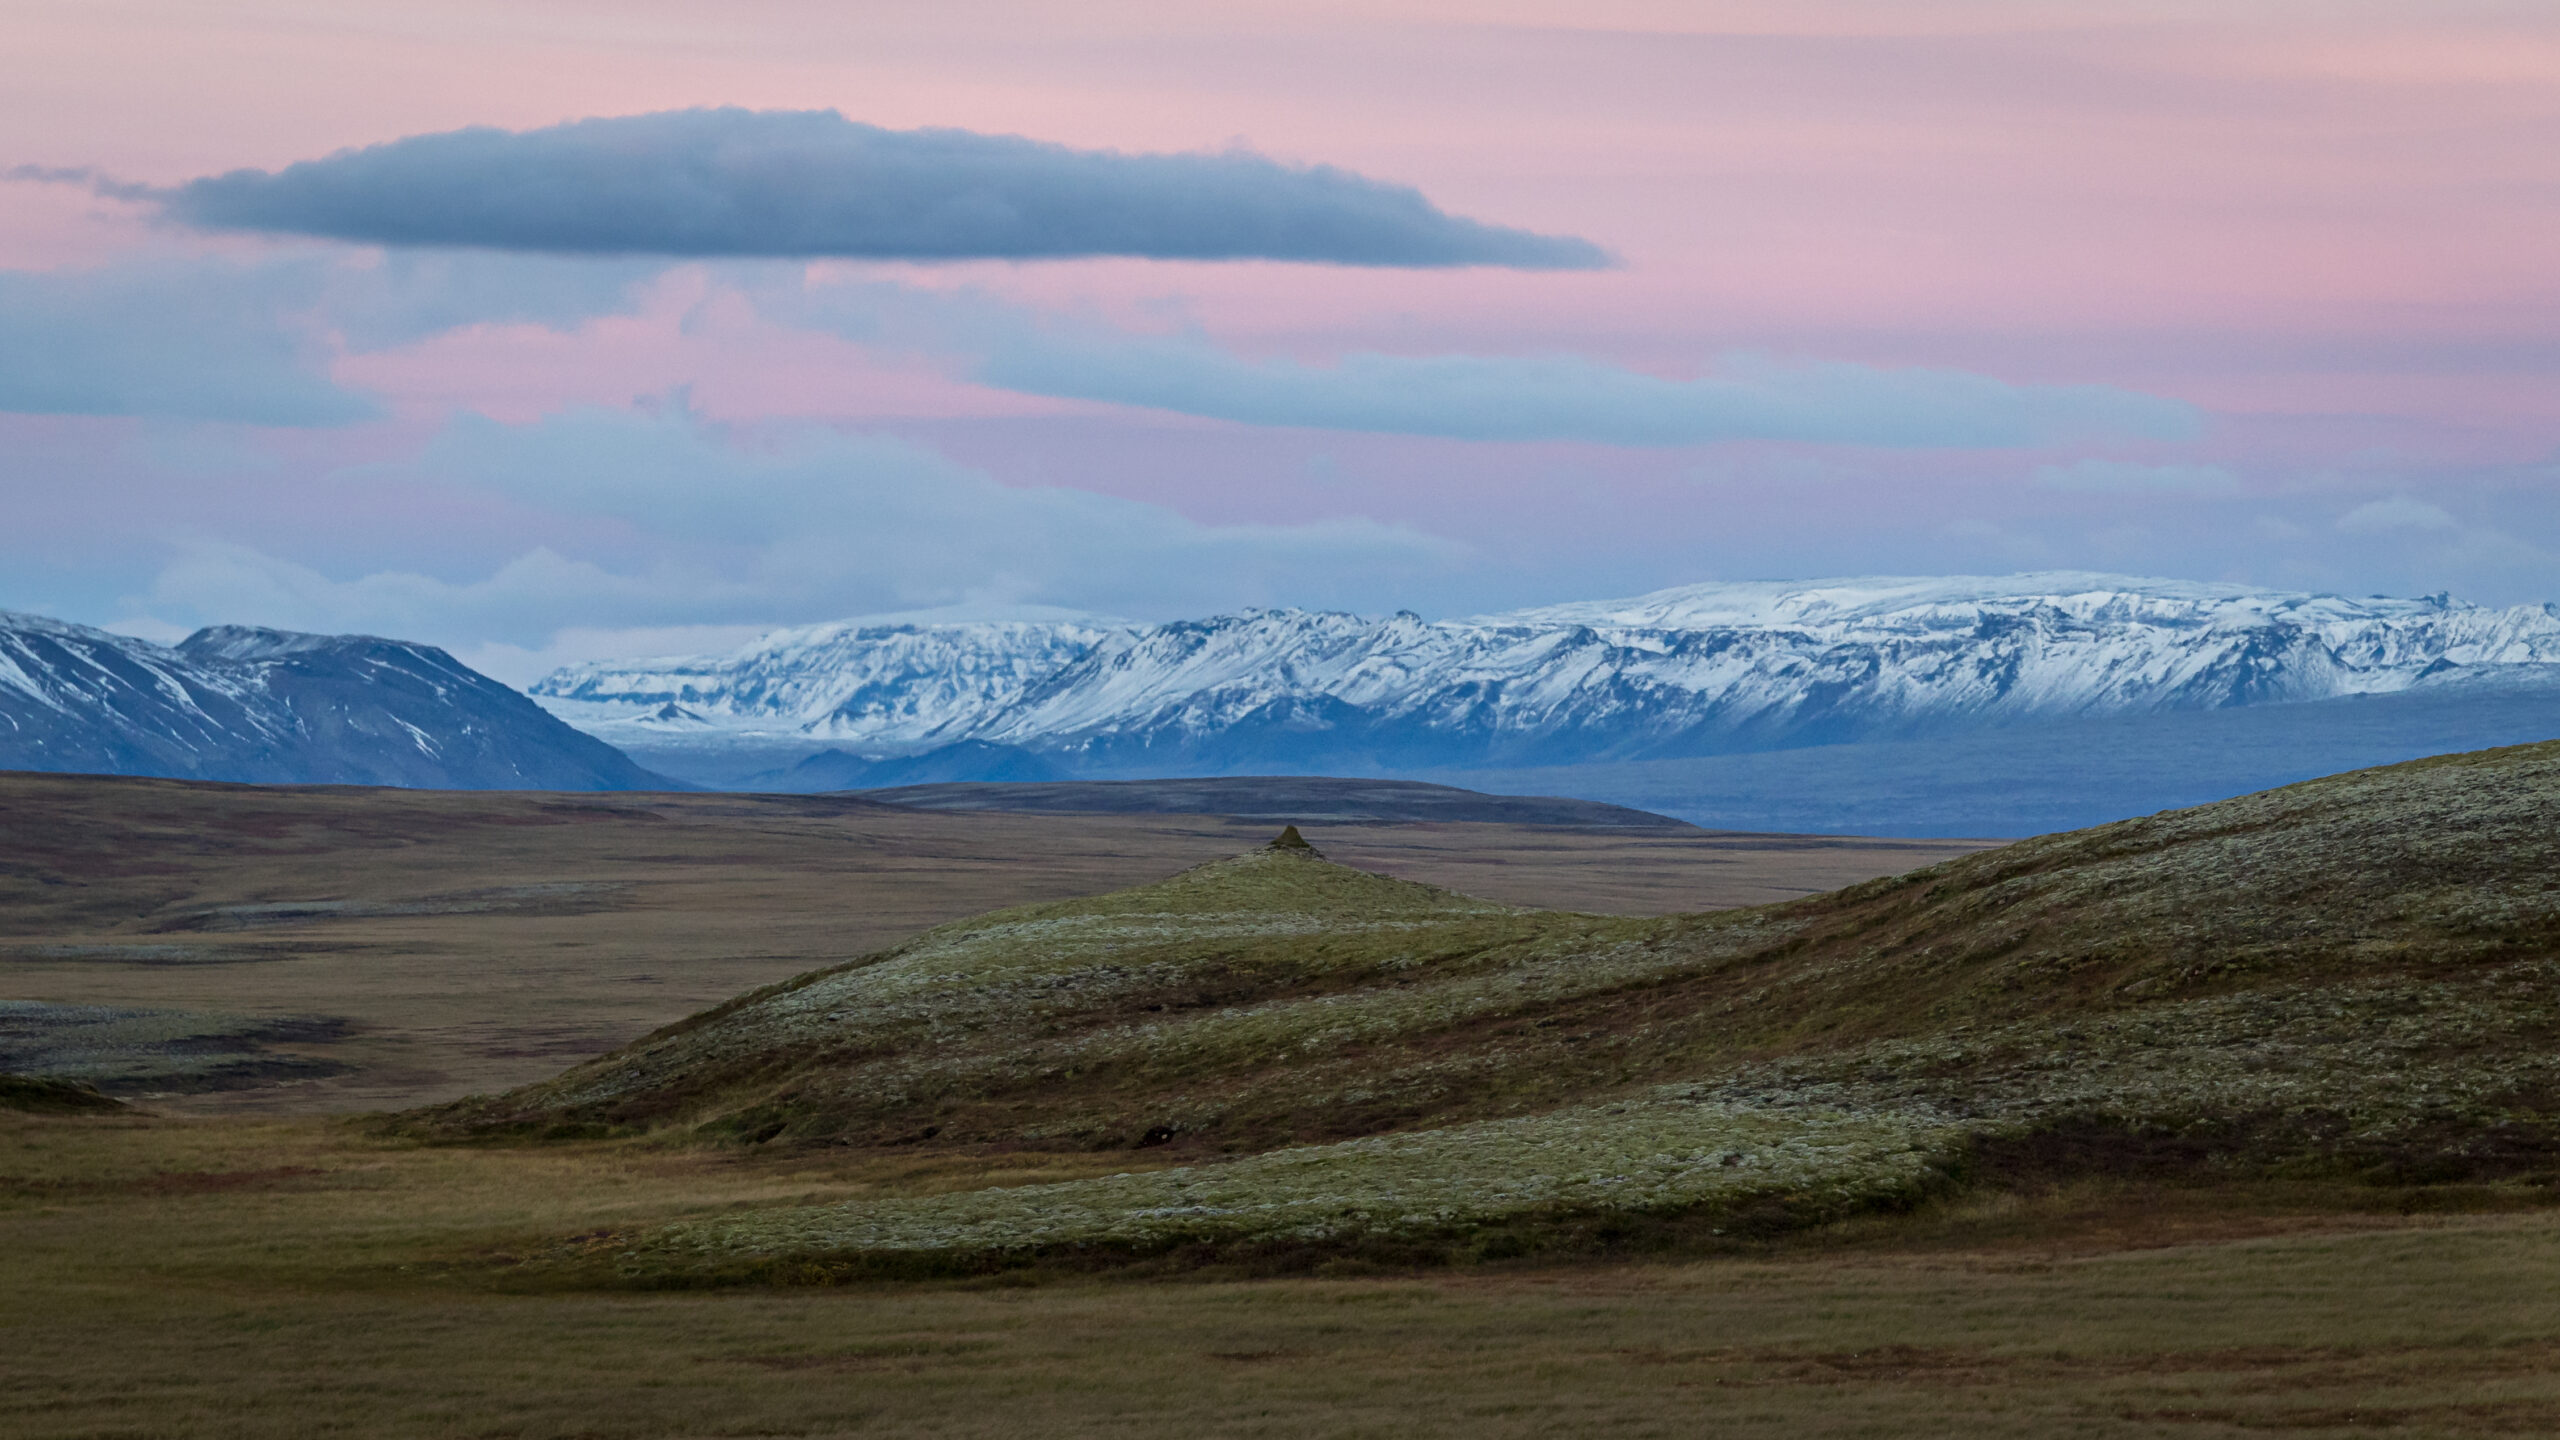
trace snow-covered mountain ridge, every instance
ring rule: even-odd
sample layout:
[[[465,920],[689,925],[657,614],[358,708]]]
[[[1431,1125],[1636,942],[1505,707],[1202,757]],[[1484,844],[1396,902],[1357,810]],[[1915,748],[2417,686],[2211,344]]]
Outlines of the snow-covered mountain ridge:
[[[1013,703],[1034,685],[1123,631],[1104,623],[1006,621],[940,625],[833,623],[775,631],[725,655],[589,663],[562,669],[530,686],[530,693],[560,717],[589,728],[635,726],[644,734],[678,735],[713,731],[910,746],[960,739],[991,710]]]
[[[2032,575],[1696,585],[1623,600],[1575,603],[1451,621],[1270,609],[1152,626],[1033,622],[938,625],[832,625],[778,632],[732,655],[569,667],[531,689],[562,717],[618,742],[824,739],[887,754],[974,739],[1052,753],[1093,772],[1548,763],[1753,750],[1934,733],[2059,717],[2196,709],[2392,692],[2487,668],[2560,665],[2560,610],[2548,605],[2493,609],[2439,597],[2368,599],[2078,573]]]
[[[366,636],[325,636],[234,626],[203,629],[173,647],[39,616],[0,611],[0,769],[140,775],[268,783],[332,783],[446,788],[635,789],[669,783],[592,737],[565,726],[521,695],[433,647]]]

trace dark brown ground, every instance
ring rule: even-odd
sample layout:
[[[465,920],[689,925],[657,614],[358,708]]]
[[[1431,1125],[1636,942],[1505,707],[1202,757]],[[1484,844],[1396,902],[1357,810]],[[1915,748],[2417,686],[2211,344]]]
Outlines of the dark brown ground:
[[[0,774],[0,999],[340,1018],[346,1034],[275,1047],[349,1067],[331,1078],[163,1101],[209,1110],[319,1111],[402,1107],[527,1083],[742,990],[894,943],[928,926],[996,907],[1111,890],[1244,850],[1270,838],[1270,824],[1191,815],[931,814],[837,796],[566,795],[225,786],[154,780]],[[1626,914],[1708,909],[1785,899],[1935,862],[1989,843],[1739,835],[1687,830],[1600,831],[1450,823],[1302,827],[1334,859],[1507,902]]]

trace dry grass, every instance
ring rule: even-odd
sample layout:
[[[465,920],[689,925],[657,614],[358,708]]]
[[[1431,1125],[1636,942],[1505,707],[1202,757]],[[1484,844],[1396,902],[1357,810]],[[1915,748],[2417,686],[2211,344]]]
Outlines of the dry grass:
[[[683,1294],[555,1293],[517,1283],[507,1259],[543,1236],[784,1200],[1062,1177],[1114,1157],[941,1160],[741,1161],[612,1142],[527,1151],[404,1147],[325,1121],[0,1115],[0,1432],[15,1437],[685,1437],[720,1435],[1175,1436],[1944,1436],[2535,1435],[2560,1425],[2560,1218],[2496,1189],[2379,1192],[2272,1186],[2206,1190],[2097,1184],[1949,1203],[1891,1225],[1851,1224],[1691,1262],[1169,1283],[1087,1278]],[[2423,1200],[2453,1213],[2398,1214]]]
[[[2379,796],[2346,786],[2048,842],[1789,911],[1800,937],[1735,986],[1721,962],[1661,984],[1542,1001],[1615,1065],[1667,1063],[1723,1025],[1761,1041],[1713,1104],[1889,1110],[1959,1094],[2010,1126],[1963,1155],[1967,1177],[1912,1209],[1777,1231],[1683,1229],[1671,1257],[1393,1270],[1359,1249],[1291,1258],[1316,1273],[1252,1279],[1252,1254],[1173,1254],[1095,1275],[1057,1258],[969,1281],[681,1292],[616,1289],[619,1271],[561,1261],[634,1235],[853,1205],[876,1211],[1176,1182],[1163,1146],[1133,1151],[676,1145],[670,1136],[518,1146],[422,1146],[321,1116],[0,1112],[0,1435],[38,1437],[1162,1436],[2447,1436],[2560,1434],[2560,1223],[2540,1150],[2475,1155],[2483,1179],[2418,1185],[2397,1172],[2198,1166],[2235,1134],[2056,1121],[2031,1106],[2199,1081],[2245,1098],[2314,1089],[2419,1121],[2411,1150],[2541,1126],[2540,1098],[2445,1088],[2544,1064],[2553,989],[2530,979],[2551,961],[2551,787],[2511,758]],[[9,995],[378,1016],[419,1064],[409,1080],[364,1050],[366,1084],[299,1100],[447,1094],[464,1077],[551,1073],[563,1059],[491,1048],[662,1022],[693,1003],[845,953],[866,924],[899,939],[950,907],[1064,899],[1244,847],[1214,822],[1164,829],[980,816],[910,817],[706,799],[568,802],[552,797],[336,797],[49,780],[0,807],[0,913],[29,946],[172,946],[145,957],[21,956]],[[1524,1024],[1478,1037],[1533,1071],[1567,1042]],[[1560,840],[1533,865],[1551,886],[1624,855]],[[28,977],[81,977],[87,993],[30,992]],[[1564,930],[1613,935],[1638,921],[1568,919]],[[1315,833],[1335,858],[1374,862],[1341,836]]]

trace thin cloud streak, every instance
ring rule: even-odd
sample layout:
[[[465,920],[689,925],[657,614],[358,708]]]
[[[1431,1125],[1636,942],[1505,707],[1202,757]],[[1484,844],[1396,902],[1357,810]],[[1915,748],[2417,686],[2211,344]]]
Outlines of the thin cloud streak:
[[[1847,363],[1785,363],[1752,356],[1728,357],[1715,375],[1677,381],[1573,356],[1413,356],[1353,354],[1330,366],[1246,361],[1207,343],[1128,341],[1103,346],[1036,341],[992,354],[972,372],[983,383],[1033,394],[1123,403],[1254,424],[1497,441],[1566,440],[1637,446],[1679,446],[1738,440],[1774,440],[1898,447],[1996,448],[2045,445],[2093,435],[2186,440],[2201,428],[2196,411],[2179,402],[2106,386],[2016,385],[1987,376],[1941,369],[1891,369]]]
[[[1644,448],[1758,440],[1906,447],[1996,448],[2047,445],[2092,438],[2189,439],[2204,428],[2200,411],[2178,400],[2102,385],[2022,385],[1963,371],[1727,356],[1712,375],[1678,381],[1577,356],[1388,355],[1356,352],[1328,365],[1242,358],[1200,334],[1142,335],[1094,324],[1053,322],[988,297],[885,284],[777,286],[748,277],[762,312],[773,322],[820,328],[859,343],[953,357],[972,381],[1020,393],[1130,405],[1247,424],[1490,441],[1579,441]]]

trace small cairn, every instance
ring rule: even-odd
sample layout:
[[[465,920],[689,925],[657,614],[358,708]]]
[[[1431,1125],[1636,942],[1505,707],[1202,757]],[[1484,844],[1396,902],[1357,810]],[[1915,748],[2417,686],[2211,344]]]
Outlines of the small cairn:
[[[1309,858],[1321,858],[1321,852],[1304,839],[1295,825],[1286,826],[1265,848],[1270,851]]]

